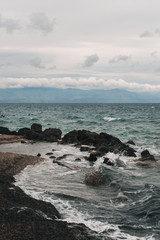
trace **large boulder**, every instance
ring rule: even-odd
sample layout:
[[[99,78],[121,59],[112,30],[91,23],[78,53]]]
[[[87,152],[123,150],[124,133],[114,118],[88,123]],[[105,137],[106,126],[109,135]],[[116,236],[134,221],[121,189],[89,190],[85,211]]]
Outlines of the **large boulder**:
[[[39,133],[43,132],[42,131],[42,125],[41,124],[33,123],[31,126],[31,131]]]
[[[18,131],[18,135],[23,136],[25,136],[29,131],[30,133],[30,129],[25,127],[26,128],[20,128]]]
[[[4,127],[0,126],[0,134],[5,134],[10,135],[10,130],[6,127]]]
[[[56,142],[61,139],[62,131],[60,129],[54,128],[50,128],[45,130],[42,132],[42,140],[45,141],[52,142]]]

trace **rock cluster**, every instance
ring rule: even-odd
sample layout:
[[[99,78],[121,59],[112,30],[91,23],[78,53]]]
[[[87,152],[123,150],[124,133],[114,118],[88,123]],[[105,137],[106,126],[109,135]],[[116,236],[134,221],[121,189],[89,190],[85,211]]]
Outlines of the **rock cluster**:
[[[135,152],[135,150],[127,145],[127,144],[122,143],[119,139],[113,136],[103,132],[99,134],[94,132],[83,130],[73,130],[65,135],[62,139],[62,143],[65,144],[72,144],[87,145],[94,146],[97,153],[96,154],[101,156],[109,152],[119,153],[123,153],[125,156],[129,156],[136,157]],[[95,156],[90,156],[91,161],[95,161],[96,160],[96,156],[94,155]]]
[[[61,135],[62,133],[60,129],[54,128],[44,129],[46,130],[42,131],[42,127],[41,124],[37,124],[35,123],[31,125],[31,128],[22,128],[17,131],[19,132],[14,131],[10,131],[8,128],[4,127],[0,127],[0,134],[15,135],[22,136],[27,139],[30,140],[39,141],[56,142],[60,139],[61,139]]]

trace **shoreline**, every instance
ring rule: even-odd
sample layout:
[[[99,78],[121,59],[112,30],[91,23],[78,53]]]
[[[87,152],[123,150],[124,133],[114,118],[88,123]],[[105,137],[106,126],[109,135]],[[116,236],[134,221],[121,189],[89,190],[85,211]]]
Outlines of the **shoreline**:
[[[45,160],[42,158],[32,156],[23,154],[8,153],[0,152],[0,218],[0,240],[5,240],[3,239],[12,240],[25,240],[23,239],[38,240],[42,239],[45,240],[85,240],[93,240],[108,239],[98,237],[96,232],[94,232],[87,228],[85,225],[81,224],[68,223],[61,220],[60,214],[54,206],[50,203],[39,200],[34,199],[29,196],[23,192],[20,188],[14,185],[14,175],[18,173],[23,170],[27,166],[33,164],[37,164]]]

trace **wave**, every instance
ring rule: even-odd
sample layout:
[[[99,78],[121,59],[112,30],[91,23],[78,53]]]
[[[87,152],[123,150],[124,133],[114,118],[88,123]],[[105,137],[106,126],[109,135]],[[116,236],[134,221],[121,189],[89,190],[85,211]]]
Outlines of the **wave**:
[[[109,122],[112,121],[117,121],[121,120],[121,118],[117,118],[109,117],[104,117],[103,119]]]

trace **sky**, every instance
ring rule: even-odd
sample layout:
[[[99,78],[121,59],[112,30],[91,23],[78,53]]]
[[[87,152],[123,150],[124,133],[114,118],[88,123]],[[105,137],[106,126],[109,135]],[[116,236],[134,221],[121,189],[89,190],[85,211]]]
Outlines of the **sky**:
[[[0,2],[0,88],[44,87],[63,88],[96,89],[112,89],[117,88],[140,92],[160,92],[160,1],[157,0],[61,0],[6,0]]]

